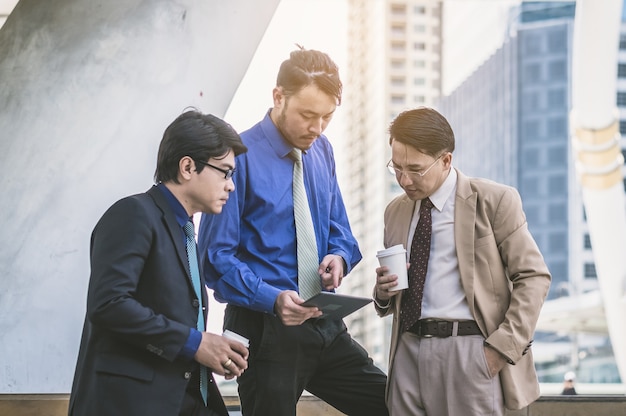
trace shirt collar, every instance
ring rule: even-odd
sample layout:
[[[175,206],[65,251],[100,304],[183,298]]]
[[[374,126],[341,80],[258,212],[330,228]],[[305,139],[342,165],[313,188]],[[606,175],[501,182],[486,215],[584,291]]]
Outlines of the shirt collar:
[[[175,196],[162,182],[157,184],[157,188],[162,192],[174,212],[176,220],[182,228],[187,222],[191,220],[186,211],[182,205]]]
[[[456,187],[457,173],[455,169],[451,166],[449,173],[447,177],[439,188],[429,197],[434,206],[438,211],[442,211],[446,202],[453,193]]]
[[[260,124],[264,134],[268,139],[270,145],[275,152],[278,157],[283,158],[287,157],[291,151],[294,147],[286,141],[282,134],[278,129],[272,120],[270,114],[272,109],[270,108],[263,119]]]

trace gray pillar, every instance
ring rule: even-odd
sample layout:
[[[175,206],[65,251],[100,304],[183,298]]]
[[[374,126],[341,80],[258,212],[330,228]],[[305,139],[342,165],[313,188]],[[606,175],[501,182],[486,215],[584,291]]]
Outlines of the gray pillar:
[[[122,196],[147,190],[151,186],[158,145],[165,127],[189,105],[222,117],[280,0],[248,1],[244,0],[21,0],[0,31],[0,298],[0,393],[64,393],[70,390],[84,313],[89,267],[88,252],[91,229],[107,207]]]

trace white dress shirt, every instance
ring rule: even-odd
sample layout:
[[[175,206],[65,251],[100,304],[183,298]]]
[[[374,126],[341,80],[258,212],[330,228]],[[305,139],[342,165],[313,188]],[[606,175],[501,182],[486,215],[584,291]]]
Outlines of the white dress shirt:
[[[436,318],[450,320],[473,320],[461,283],[454,234],[454,223],[455,201],[457,174],[455,170],[451,167],[449,175],[440,187],[430,197],[434,207],[432,211],[432,232],[430,253],[423,297],[421,319],[430,318]],[[417,201],[412,218],[407,244],[409,254],[414,233],[419,219],[419,212],[421,201]]]

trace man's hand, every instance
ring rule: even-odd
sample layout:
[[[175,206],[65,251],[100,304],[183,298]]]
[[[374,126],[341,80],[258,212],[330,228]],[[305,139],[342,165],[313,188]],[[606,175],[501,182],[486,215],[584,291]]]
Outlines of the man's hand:
[[[496,376],[504,367],[507,363],[507,359],[495,349],[487,345],[484,346],[486,360],[490,374],[492,378]]]
[[[344,265],[344,261],[342,256],[330,254],[325,256],[320,265],[318,271],[322,279],[322,284],[325,290],[330,291],[339,287],[345,274]]]
[[[196,361],[203,365],[212,369],[214,373],[225,376],[228,380],[241,375],[248,366],[247,360],[249,353],[248,349],[241,343],[224,337],[219,335],[206,332],[203,332],[200,345],[194,357]]]
[[[381,266],[376,269],[376,282],[375,287],[376,295],[376,299],[386,301],[401,292],[400,290],[395,290],[389,291],[399,284],[397,283],[398,278],[397,275],[393,274],[389,275],[384,273],[388,272],[388,266]]]
[[[297,292],[289,290],[287,290],[280,293],[277,298],[274,307],[274,311],[284,324],[288,326],[299,325],[311,318],[321,316],[322,312],[316,307],[309,307],[299,306],[306,301],[298,296]]]

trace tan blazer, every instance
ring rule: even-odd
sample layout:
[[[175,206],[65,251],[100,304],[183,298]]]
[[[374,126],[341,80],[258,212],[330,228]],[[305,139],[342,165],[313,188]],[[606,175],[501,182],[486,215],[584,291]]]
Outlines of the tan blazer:
[[[532,339],[539,313],[549,288],[551,277],[540,251],[528,230],[520,196],[514,188],[483,179],[469,178],[458,171],[455,213],[455,240],[462,285],[472,314],[488,343],[509,359],[510,363],[500,372],[505,404],[508,409],[521,409],[539,398],[539,388],[531,351],[524,352]],[[385,223],[384,242],[385,248],[400,244],[406,245],[415,202],[403,195],[394,199],[386,208],[384,219]],[[382,316],[393,314],[392,336],[390,349],[389,378],[393,377],[392,371],[399,334],[398,319],[402,293],[392,298],[389,308],[376,307],[378,314]]]

